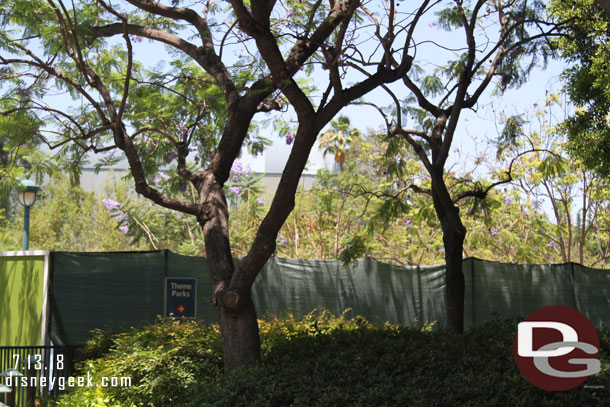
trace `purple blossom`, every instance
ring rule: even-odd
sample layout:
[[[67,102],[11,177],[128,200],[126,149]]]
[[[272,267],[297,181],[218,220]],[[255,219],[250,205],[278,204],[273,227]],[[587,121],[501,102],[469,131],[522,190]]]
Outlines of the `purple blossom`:
[[[541,233],[545,233],[546,231],[547,230],[543,227],[540,229]]]
[[[550,256],[549,260],[550,258],[550,262],[554,262],[554,257],[552,256]]]
[[[439,253],[441,253],[445,252],[445,249],[444,248],[440,248],[439,251]]]
[[[513,202],[507,197],[508,198],[504,198],[503,202],[505,203],[503,204],[509,205]]]
[[[236,195],[239,195],[241,193],[242,189],[240,186],[230,186],[229,189],[229,191]]]
[[[256,201],[259,205],[264,205],[265,203],[263,198],[257,198]]]
[[[111,211],[121,207],[121,204],[118,202],[111,199],[102,199],[102,202],[105,207],[109,210]]]
[[[114,215],[115,220],[120,221],[125,217],[125,214],[121,212],[119,212],[115,217]]]
[[[498,228],[494,228],[491,233],[490,236],[495,236],[499,233]]]
[[[406,227],[408,227],[412,226],[412,221],[409,217],[409,219],[407,219],[405,223]]]
[[[294,139],[294,135],[293,137],[292,133],[288,133],[286,136],[286,143],[287,145],[291,145]]]
[[[243,167],[241,162],[239,161],[241,160],[235,160],[233,163],[231,170],[234,174],[241,174],[243,171]]]
[[[134,36],[131,38],[133,42],[139,43],[143,41],[142,37],[136,36]]]
[[[126,236],[129,231],[128,226],[125,225],[121,226],[120,225],[119,230],[121,230]]]
[[[278,235],[280,239],[280,243],[285,246],[287,245],[287,241],[285,237],[281,234],[278,234]]]
[[[364,223],[361,219],[358,223],[359,226],[363,226],[364,224]]]
[[[170,178],[167,174],[163,173],[158,174],[160,175],[161,179],[166,180],[168,180]]]
[[[555,242],[554,241],[550,241],[548,244],[548,246],[552,248],[553,247],[555,246]]]
[[[535,248],[535,252],[539,252],[539,248]]]

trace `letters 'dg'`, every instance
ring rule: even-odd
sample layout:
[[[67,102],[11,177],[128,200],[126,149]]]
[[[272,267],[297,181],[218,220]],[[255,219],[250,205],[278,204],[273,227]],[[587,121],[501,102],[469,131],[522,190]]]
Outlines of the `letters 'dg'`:
[[[514,354],[516,363],[524,377],[533,384],[546,390],[557,391],[568,390],[577,386],[590,376],[599,373],[601,369],[599,358],[599,341],[596,330],[588,319],[577,310],[563,306],[551,306],[538,309],[528,316],[525,321],[518,324],[514,347]],[[562,340],[557,340],[560,334]]]

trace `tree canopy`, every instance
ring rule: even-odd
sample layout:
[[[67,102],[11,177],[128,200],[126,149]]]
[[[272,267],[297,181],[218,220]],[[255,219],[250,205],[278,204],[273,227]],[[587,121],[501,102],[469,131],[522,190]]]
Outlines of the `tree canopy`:
[[[563,31],[563,35],[556,42],[561,54],[572,65],[565,71],[566,91],[575,107],[575,113],[564,122],[563,131],[569,136],[569,147],[573,155],[581,159],[588,168],[594,169],[603,177],[610,177],[610,118],[608,114],[610,110],[610,69],[608,63],[610,56],[609,40],[610,36],[610,15],[593,0],[581,0],[575,1],[558,0],[551,2],[549,10],[555,18],[571,21]],[[609,2],[598,2],[607,6]]]

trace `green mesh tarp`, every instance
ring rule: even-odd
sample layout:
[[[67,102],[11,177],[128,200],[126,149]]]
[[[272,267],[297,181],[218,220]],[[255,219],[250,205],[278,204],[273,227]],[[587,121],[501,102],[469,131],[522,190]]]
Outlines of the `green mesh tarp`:
[[[371,259],[362,259],[354,266],[347,269],[339,262],[327,260],[302,260],[271,258],[256,280],[253,289],[253,298],[259,313],[269,312],[277,315],[284,311],[302,315],[314,309],[326,309],[338,315],[350,307],[347,316],[362,315],[373,321],[379,320],[408,325],[416,319],[423,321],[437,321],[444,324],[444,266],[418,267],[407,268],[381,263]]]
[[[163,282],[165,277],[184,277],[197,278],[197,318],[207,322],[217,322],[216,310],[210,304],[211,288],[206,259],[183,256],[166,251],[133,253],[52,253],[52,330],[55,342],[70,345],[84,343],[93,329],[109,327],[117,329],[154,321],[163,311]],[[253,289],[253,297],[258,314],[290,312],[296,315],[304,315],[315,309],[327,309],[338,315],[350,308],[346,316],[363,315],[370,319],[408,325],[415,321],[426,322],[437,321],[439,326],[445,326],[444,266],[404,267],[390,265],[364,258],[348,269],[336,261],[283,259],[271,258],[256,279]],[[539,307],[558,304],[580,309],[597,327],[610,324],[610,272],[603,270],[588,269],[574,264],[554,265],[516,265],[488,262],[470,258],[463,261],[465,281],[465,326],[478,324],[495,317],[525,316]]]
[[[197,278],[198,287],[197,316],[206,321],[213,322],[217,321],[216,311],[210,304],[209,299],[211,295],[206,259],[177,255],[167,251],[150,252],[100,253],[68,253],[60,252],[52,253],[52,336],[55,343],[72,345],[84,343],[90,336],[90,331],[97,329],[119,329],[151,322],[163,313],[164,277],[178,277]]]

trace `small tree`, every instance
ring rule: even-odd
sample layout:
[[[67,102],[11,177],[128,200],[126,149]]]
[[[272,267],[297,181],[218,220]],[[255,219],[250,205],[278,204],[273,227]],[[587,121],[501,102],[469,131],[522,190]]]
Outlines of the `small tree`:
[[[427,194],[431,199],[443,233],[444,256],[446,265],[446,312],[448,329],[463,332],[464,298],[465,281],[461,267],[466,233],[458,203],[469,200],[475,206],[496,186],[508,183],[512,180],[510,166],[501,180],[494,182],[476,181],[470,178],[455,181],[446,171],[455,138],[460,136],[457,130],[464,110],[475,109],[482,95],[496,82],[498,92],[521,85],[541,57],[544,62],[549,54],[548,39],[558,34],[562,22],[551,23],[541,18],[545,6],[539,1],[469,1],[455,0],[451,7],[434,8],[438,3],[431,4],[426,12],[436,11],[436,21],[431,24],[451,33],[446,45],[438,42],[414,41],[411,46],[416,50],[427,45],[434,48],[428,52],[438,58],[447,56],[448,60],[433,60],[430,64],[437,67],[433,73],[418,67],[419,59],[413,60],[414,68],[401,79],[408,96],[401,99],[402,90],[384,87],[394,102],[393,110],[387,111],[378,108],[386,120],[389,139],[387,153],[391,159],[404,142],[411,147],[430,176],[430,189],[418,185],[410,186],[415,192]],[[509,144],[514,141],[519,125],[505,127],[499,144]],[[399,176],[403,164],[397,161],[392,167],[391,172]],[[380,43],[388,49],[384,37],[379,36]],[[412,120],[414,127],[406,127],[406,120]]]

